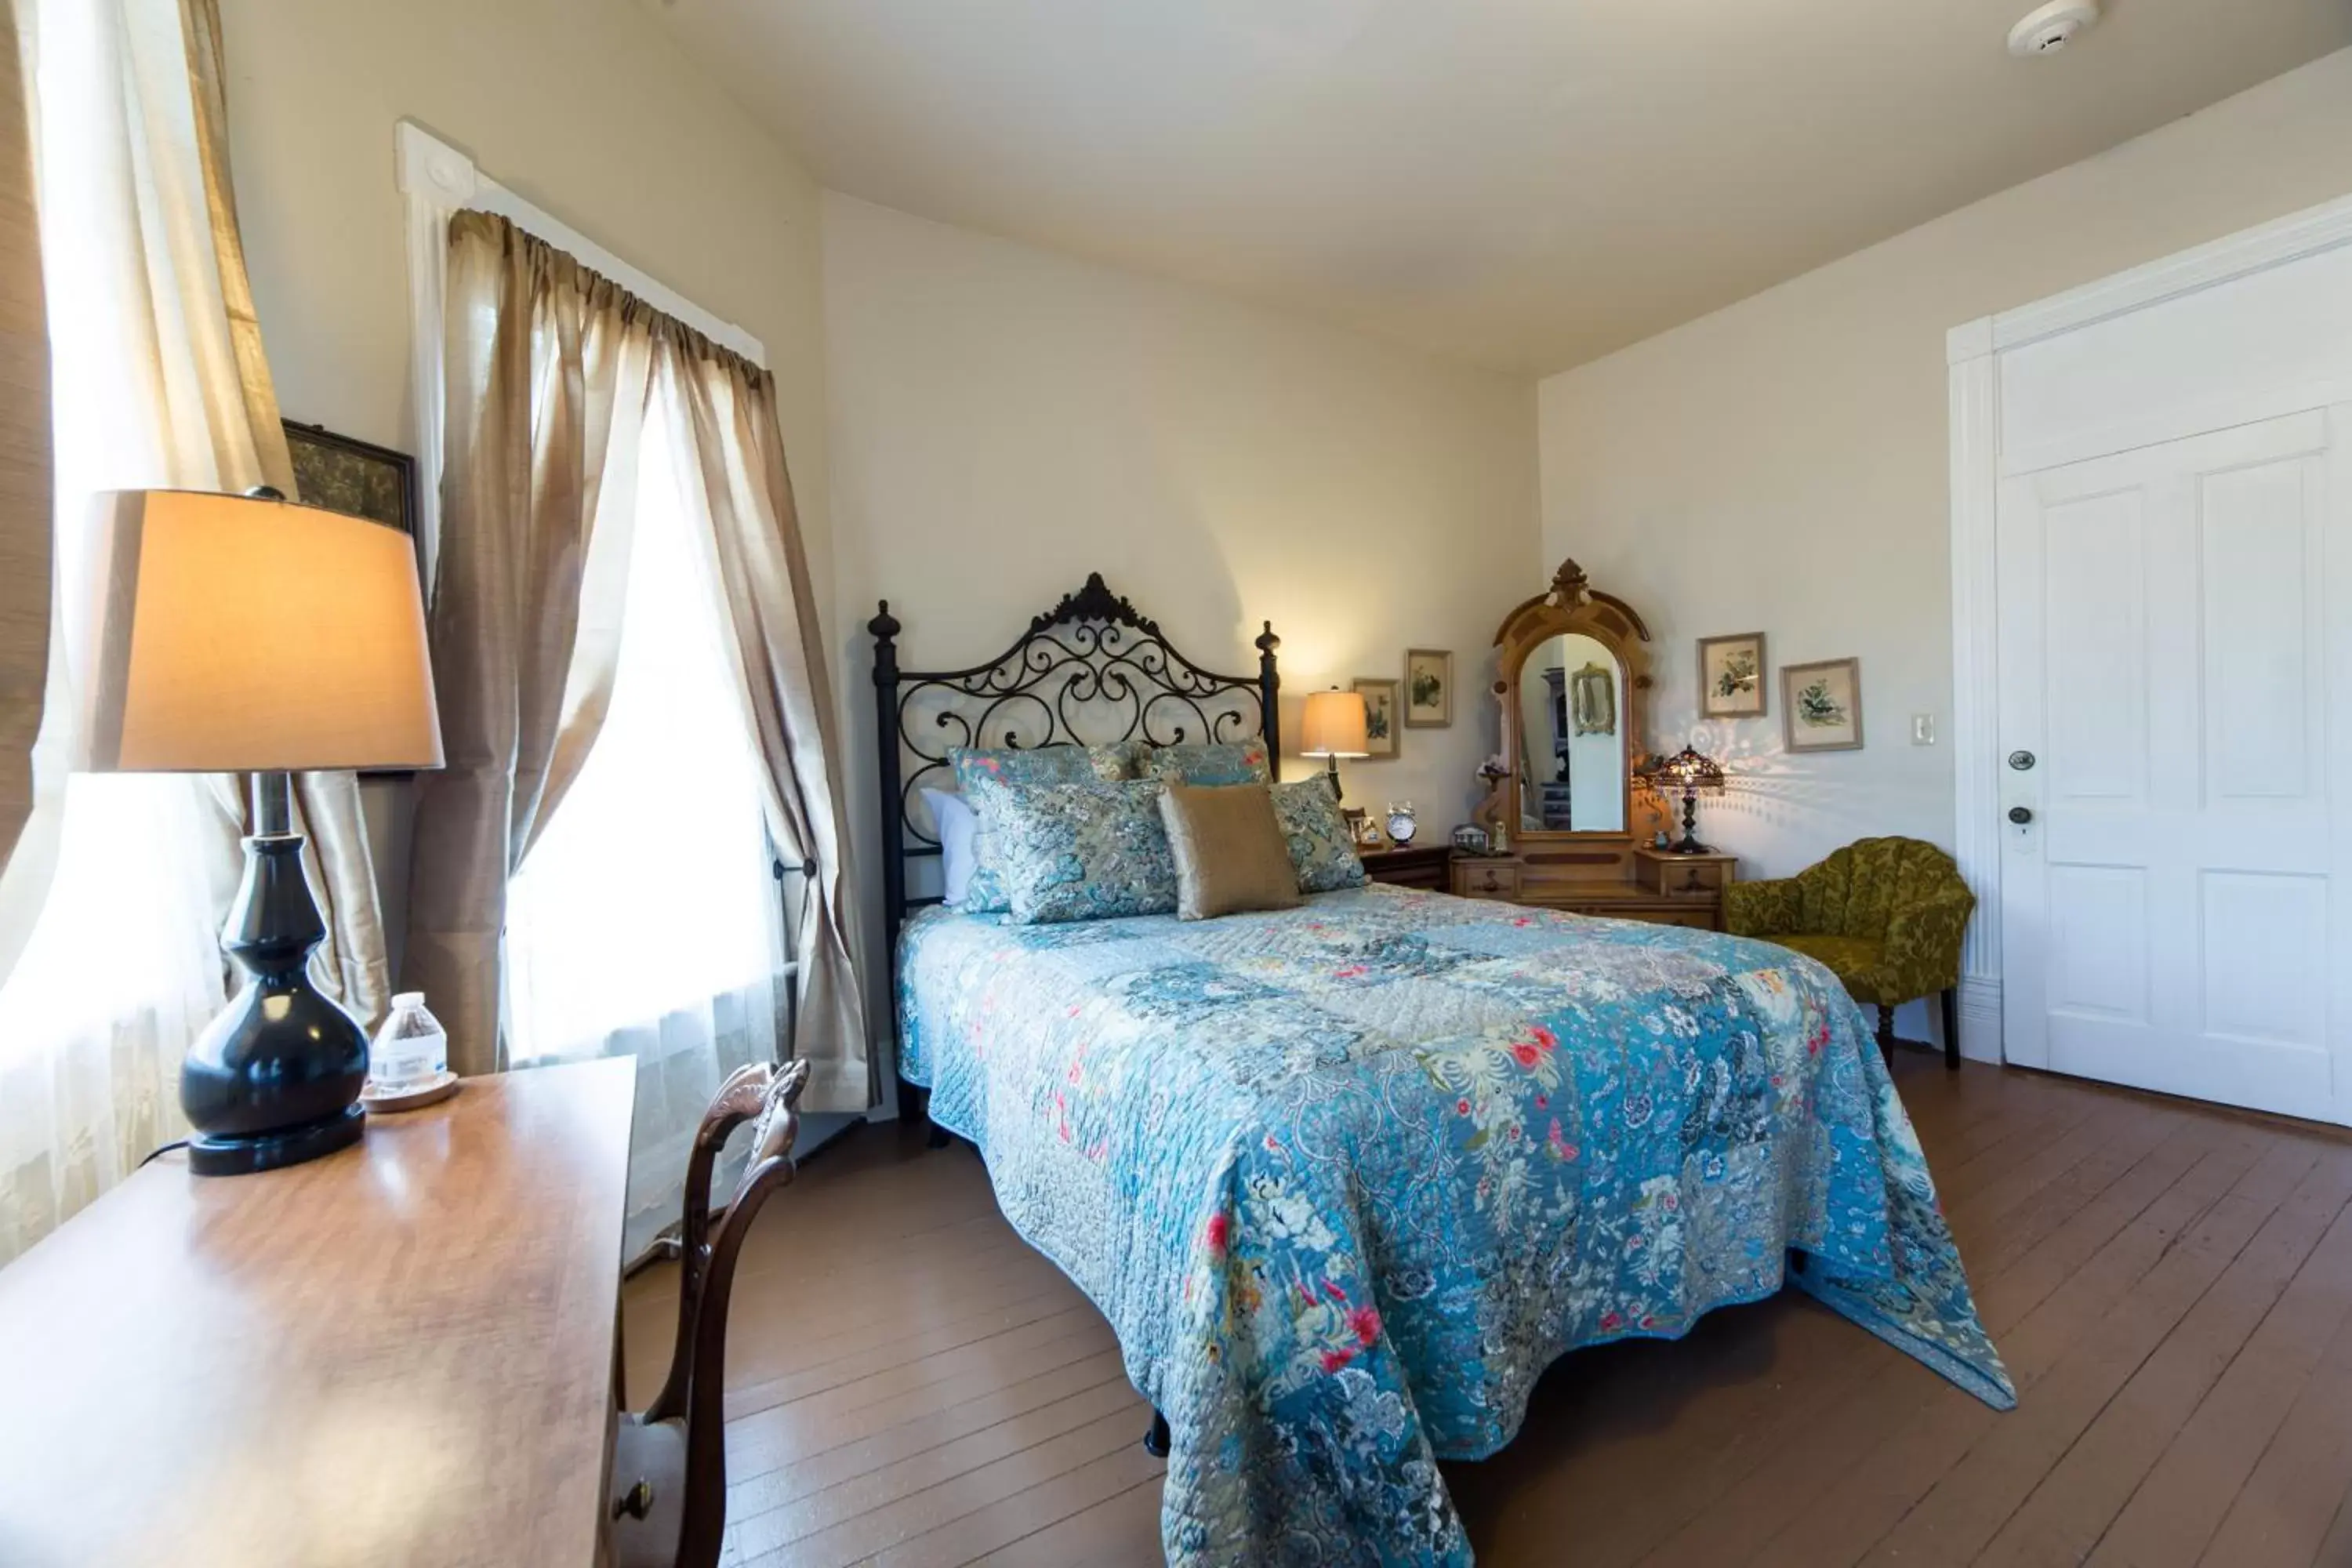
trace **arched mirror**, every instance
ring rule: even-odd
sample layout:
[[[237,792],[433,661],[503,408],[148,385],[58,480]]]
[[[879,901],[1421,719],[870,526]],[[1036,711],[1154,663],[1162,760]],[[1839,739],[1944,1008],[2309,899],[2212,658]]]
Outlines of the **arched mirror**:
[[[1623,832],[1626,827],[1627,730],[1624,670],[1613,649],[1586,632],[1554,635],[1531,648],[1520,669],[1517,696],[1519,755],[1511,760],[1518,772],[1519,832]]]
[[[1497,816],[1521,839],[1594,836],[1628,840],[1633,804],[1632,778],[1648,686],[1642,649],[1649,635],[1639,616],[1622,601],[1592,589],[1580,568],[1572,560],[1563,563],[1547,592],[1525,602],[1507,618],[1496,638],[1499,653],[1496,694],[1503,709],[1503,752],[1507,773],[1500,786]]]

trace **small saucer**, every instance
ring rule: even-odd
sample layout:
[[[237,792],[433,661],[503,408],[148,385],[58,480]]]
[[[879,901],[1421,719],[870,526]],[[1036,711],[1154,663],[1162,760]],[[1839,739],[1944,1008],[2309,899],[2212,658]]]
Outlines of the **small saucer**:
[[[456,1072],[446,1070],[412,1087],[388,1091],[380,1091],[372,1087],[362,1091],[361,1102],[370,1113],[404,1111],[425,1107],[448,1098],[457,1092],[461,1079]]]

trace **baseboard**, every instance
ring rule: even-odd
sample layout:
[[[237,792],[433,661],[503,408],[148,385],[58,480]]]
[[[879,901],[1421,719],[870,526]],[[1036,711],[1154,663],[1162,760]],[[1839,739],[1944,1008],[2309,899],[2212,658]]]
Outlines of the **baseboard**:
[[[1960,1050],[1966,1059],[1999,1064],[2003,1060],[2001,984],[1996,978],[1964,978],[1959,988]]]

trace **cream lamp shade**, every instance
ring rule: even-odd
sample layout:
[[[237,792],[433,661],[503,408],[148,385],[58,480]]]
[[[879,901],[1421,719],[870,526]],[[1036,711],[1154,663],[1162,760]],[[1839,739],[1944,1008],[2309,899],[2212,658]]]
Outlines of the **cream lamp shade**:
[[[1360,758],[1370,755],[1366,701],[1360,693],[1333,690],[1312,692],[1307,698],[1301,720],[1301,756]]]
[[[98,596],[85,674],[90,697],[75,765],[85,772],[276,772],[441,767],[443,757],[414,543],[390,526],[270,498],[178,490],[110,491],[98,495],[91,557]]]

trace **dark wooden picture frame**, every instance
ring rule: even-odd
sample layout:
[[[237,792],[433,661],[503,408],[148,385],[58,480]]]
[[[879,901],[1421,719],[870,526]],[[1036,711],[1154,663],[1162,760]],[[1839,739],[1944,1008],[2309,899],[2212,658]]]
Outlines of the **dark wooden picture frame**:
[[[415,460],[410,455],[326,430],[323,426],[282,420],[301,503],[394,526],[415,539],[419,508]]]

